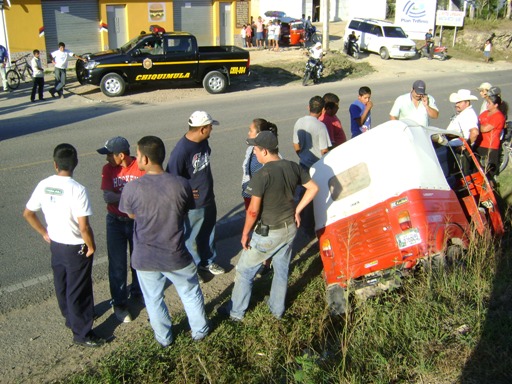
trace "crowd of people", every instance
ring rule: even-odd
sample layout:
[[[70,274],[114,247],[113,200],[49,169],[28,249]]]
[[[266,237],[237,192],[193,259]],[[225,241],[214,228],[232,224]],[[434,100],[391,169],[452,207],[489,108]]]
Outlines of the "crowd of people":
[[[188,121],[188,129],[175,146],[164,168],[165,146],[160,138],[146,135],[137,142],[136,156],[131,155],[129,141],[119,136],[109,138],[97,152],[107,157],[101,176],[101,188],[107,211],[106,230],[111,305],[116,318],[123,323],[132,321],[127,300],[143,297],[156,340],[165,348],[173,343],[172,321],[164,300],[166,281],[172,281],[183,304],[195,341],[204,338],[212,329],[205,311],[199,271],[216,275],[226,272],[216,261],[215,228],[217,217],[209,140],[212,130],[220,123],[204,111],[194,111]],[[242,251],[236,268],[235,281],[230,301],[218,310],[234,321],[242,321],[249,304],[254,279],[261,270],[273,268],[272,284],[267,304],[271,313],[279,320],[284,314],[289,268],[292,255],[292,243],[299,227],[312,239],[315,235],[313,200],[319,188],[309,175],[310,167],[331,150],[348,141],[339,118],[340,99],[334,92],[309,99],[308,114],[296,120],[291,140],[299,163],[284,158],[279,152],[278,126],[262,118],[253,119],[249,126],[241,183],[246,214],[241,239]],[[93,332],[94,309],[92,283],[92,261],[96,246],[89,220],[91,206],[86,188],[73,179],[73,172],[78,163],[77,151],[72,145],[63,143],[54,148],[53,158],[56,174],[41,181],[32,193],[23,214],[28,223],[50,244],[51,262],[58,305],[76,344],[95,348],[106,342]],[[457,111],[446,130],[460,133],[476,151],[491,178],[497,174],[501,136],[508,113],[499,88],[484,81],[478,88],[483,102],[478,116],[470,102],[479,100],[469,90],[460,89],[448,98]],[[397,97],[390,111],[390,119],[410,120],[425,127],[440,116],[434,96],[428,94],[424,80],[416,80],[410,91]],[[372,92],[368,86],[362,86],[349,109],[351,139],[372,130]],[[42,210],[46,223],[44,227],[37,212]],[[460,141],[452,140],[448,145],[460,147]],[[128,290],[128,271],[131,275],[131,286]]]
[[[240,39],[244,48],[250,48],[267,49],[277,51],[282,50],[279,45],[283,34],[282,27],[282,21],[276,18],[270,18],[266,21],[259,15],[256,21],[251,15],[250,22],[242,26],[240,30]],[[304,27],[304,37],[306,42],[315,29],[311,20],[311,16],[306,17],[303,13],[301,20]]]

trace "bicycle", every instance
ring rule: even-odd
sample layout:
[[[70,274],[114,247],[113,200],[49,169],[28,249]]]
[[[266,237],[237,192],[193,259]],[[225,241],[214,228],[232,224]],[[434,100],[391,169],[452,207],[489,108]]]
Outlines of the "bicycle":
[[[27,57],[31,54],[28,54],[16,60],[12,60],[11,64],[15,67],[7,71],[6,75],[8,87],[12,90],[18,89],[21,80],[27,82],[33,79],[33,70],[28,62]]]

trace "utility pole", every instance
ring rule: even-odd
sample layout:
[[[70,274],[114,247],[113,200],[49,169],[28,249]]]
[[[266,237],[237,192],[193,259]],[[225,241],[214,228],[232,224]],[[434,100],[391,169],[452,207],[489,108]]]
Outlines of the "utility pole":
[[[329,50],[329,17],[330,13],[329,8],[330,0],[321,0],[321,15],[322,13],[321,20],[323,21],[322,36],[323,40],[322,45],[323,51],[326,52]]]

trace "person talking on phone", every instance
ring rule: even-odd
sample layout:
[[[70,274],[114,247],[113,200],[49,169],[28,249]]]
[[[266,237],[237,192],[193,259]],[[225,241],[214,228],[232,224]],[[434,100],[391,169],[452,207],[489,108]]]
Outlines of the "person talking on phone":
[[[410,119],[423,126],[429,126],[429,119],[437,119],[439,115],[439,111],[435,101],[434,97],[426,93],[426,86],[425,82],[421,80],[417,80],[413,84],[411,92],[397,97],[390,112],[390,119],[395,120]]]
[[[257,161],[264,165],[250,180],[245,192],[252,196],[247,212],[241,240],[243,250],[236,267],[235,282],[230,303],[226,306],[219,308],[219,312],[229,315],[232,321],[242,321],[249,304],[254,279],[264,260],[272,258],[273,276],[269,299],[267,303],[273,316],[280,320],[284,312],[289,270],[292,253],[292,244],[300,223],[300,213],[313,199],[318,191],[318,187],[305,169],[296,163],[280,158],[277,137],[272,131],[261,131],[256,137],[247,140],[247,144],[253,146]],[[294,193],[298,185],[305,187],[305,192],[298,204],[294,204]]]

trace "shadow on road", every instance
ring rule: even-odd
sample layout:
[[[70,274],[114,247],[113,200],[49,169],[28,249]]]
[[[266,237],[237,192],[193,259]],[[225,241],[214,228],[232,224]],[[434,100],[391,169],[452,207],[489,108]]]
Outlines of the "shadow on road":
[[[33,133],[52,129],[116,112],[122,109],[121,106],[101,104],[103,105],[66,104],[67,98],[72,97],[67,91],[64,99],[54,99],[46,90],[44,94],[45,100],[32,102],[30,101],[31,83],[22,84],[15,91],[9,92],[5,100],[0,101],[0,113],[3,117],[0,127],[0,141],[9,139]],[[12,117],[4,117],[10,114],[16,115]]]

